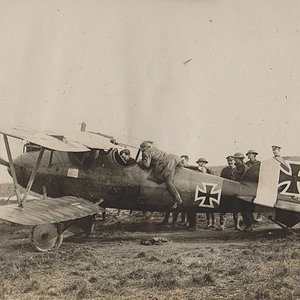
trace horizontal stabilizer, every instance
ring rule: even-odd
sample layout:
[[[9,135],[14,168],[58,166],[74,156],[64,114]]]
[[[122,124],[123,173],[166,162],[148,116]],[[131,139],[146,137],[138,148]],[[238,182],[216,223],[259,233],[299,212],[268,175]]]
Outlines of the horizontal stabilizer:
[[[96,214],[100,212],[101,208],[97,205],[87,200],[70,196],[59,198],[52,198],[32,200],[32,201],[25,203],[24,207],[18,207],[18,204],[13,204],[2,206],[0,206],[0,219],[11,222],[23,225],[34,225],[50,223],[56,223],[64,221],[72,220]]]

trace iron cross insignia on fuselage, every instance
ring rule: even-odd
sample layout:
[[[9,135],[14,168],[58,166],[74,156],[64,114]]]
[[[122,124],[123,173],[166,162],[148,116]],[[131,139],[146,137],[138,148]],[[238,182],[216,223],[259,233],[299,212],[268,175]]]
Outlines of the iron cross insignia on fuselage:
[[[196,187],[195,196],[194,202],[199,202],[198,206],[203,207],[210,208],[214,208],[214,202],[218,207],[220,203],[221,193],[221,188],[217,189],[217,184],[215,183],[209,183],[203,182],[202,184],[203,188],[202,188],[198,186]]]
[[[299,196],[300,186],[300,162],[297,162],[285,161],[285,167],[280,166],[279,182],[278,186],[279,192],[280,194],[290,196]]]

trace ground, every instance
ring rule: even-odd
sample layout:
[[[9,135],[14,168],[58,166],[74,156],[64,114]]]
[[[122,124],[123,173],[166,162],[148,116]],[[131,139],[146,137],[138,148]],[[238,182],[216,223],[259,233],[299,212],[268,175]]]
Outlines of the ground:
[[[115,213],[110,213],[106,223],[97,221],[94,233],[84,241],[67,238],[58,251],[44,253],[36,252],[28,240],[28,227],[4,223],[0,224],[0,279],[1,299],[248,299],[300,299],[300,258],[299,229],[296,229],[296,234],[287,233],[265,220],[250,233],[236,232],[231,227],[222,232],[215,230],[205,230],[202,215],[198,217],[197,230],[192,232],[182,228],[161,227],[158,223],[162,218],[157,213],[153,220],[143,220],[140,214],[131,217],[125,212],[118,217]],[[152,239],[153,237],[164,238],[155,245],[141,245],[141,239]]]

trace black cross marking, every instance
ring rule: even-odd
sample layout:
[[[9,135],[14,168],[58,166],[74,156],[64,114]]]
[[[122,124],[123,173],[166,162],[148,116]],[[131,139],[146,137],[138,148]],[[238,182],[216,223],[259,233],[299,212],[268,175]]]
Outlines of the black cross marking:
[[[199,205],[207,207],[214,207],[213,202],[219,202],[218,195],[219,197],[219,193],[217,192],[212,192],[213,188],[214,190],[214,185],[213,185],[205,183],[203,184],[205,193],[199,189],[198,188],[197,193],[195,198],[195,202],[200,202]],[[203,199],[198,199],[201,197]],[[203,200],[204,197],[204,202]]]
[[[299,171],[300,173],[300,164],[290,163],[289,164],[290,168],[289,173],[292,173],[290,174],[289,174],[282,169],[280,169],[279,184],[279,192],[282,193],[284,189],[284,193],[289,194],[299,194],[298,183],[300,180]],[[283,189],[281,188],[284,187]]]

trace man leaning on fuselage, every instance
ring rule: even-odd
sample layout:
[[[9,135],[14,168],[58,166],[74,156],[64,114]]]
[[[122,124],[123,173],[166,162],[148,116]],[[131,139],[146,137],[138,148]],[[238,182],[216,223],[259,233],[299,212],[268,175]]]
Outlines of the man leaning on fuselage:
[[[179,193],[177,189],[174,184],[174,179],[176,171],[176,166],[182,166],[181,162],[181,158],[175,155],[167,153],[153,146],[149,142],[144,142],[140,145],[140,149],[142,152],[142,159],[138,163],[141,168],[149,169],[151,166],[153,169],[153,175],[155,180],[159,183],[164,182],[168,191],[174,200],[174,205],[170,208],[176,209],[183,202]]]

